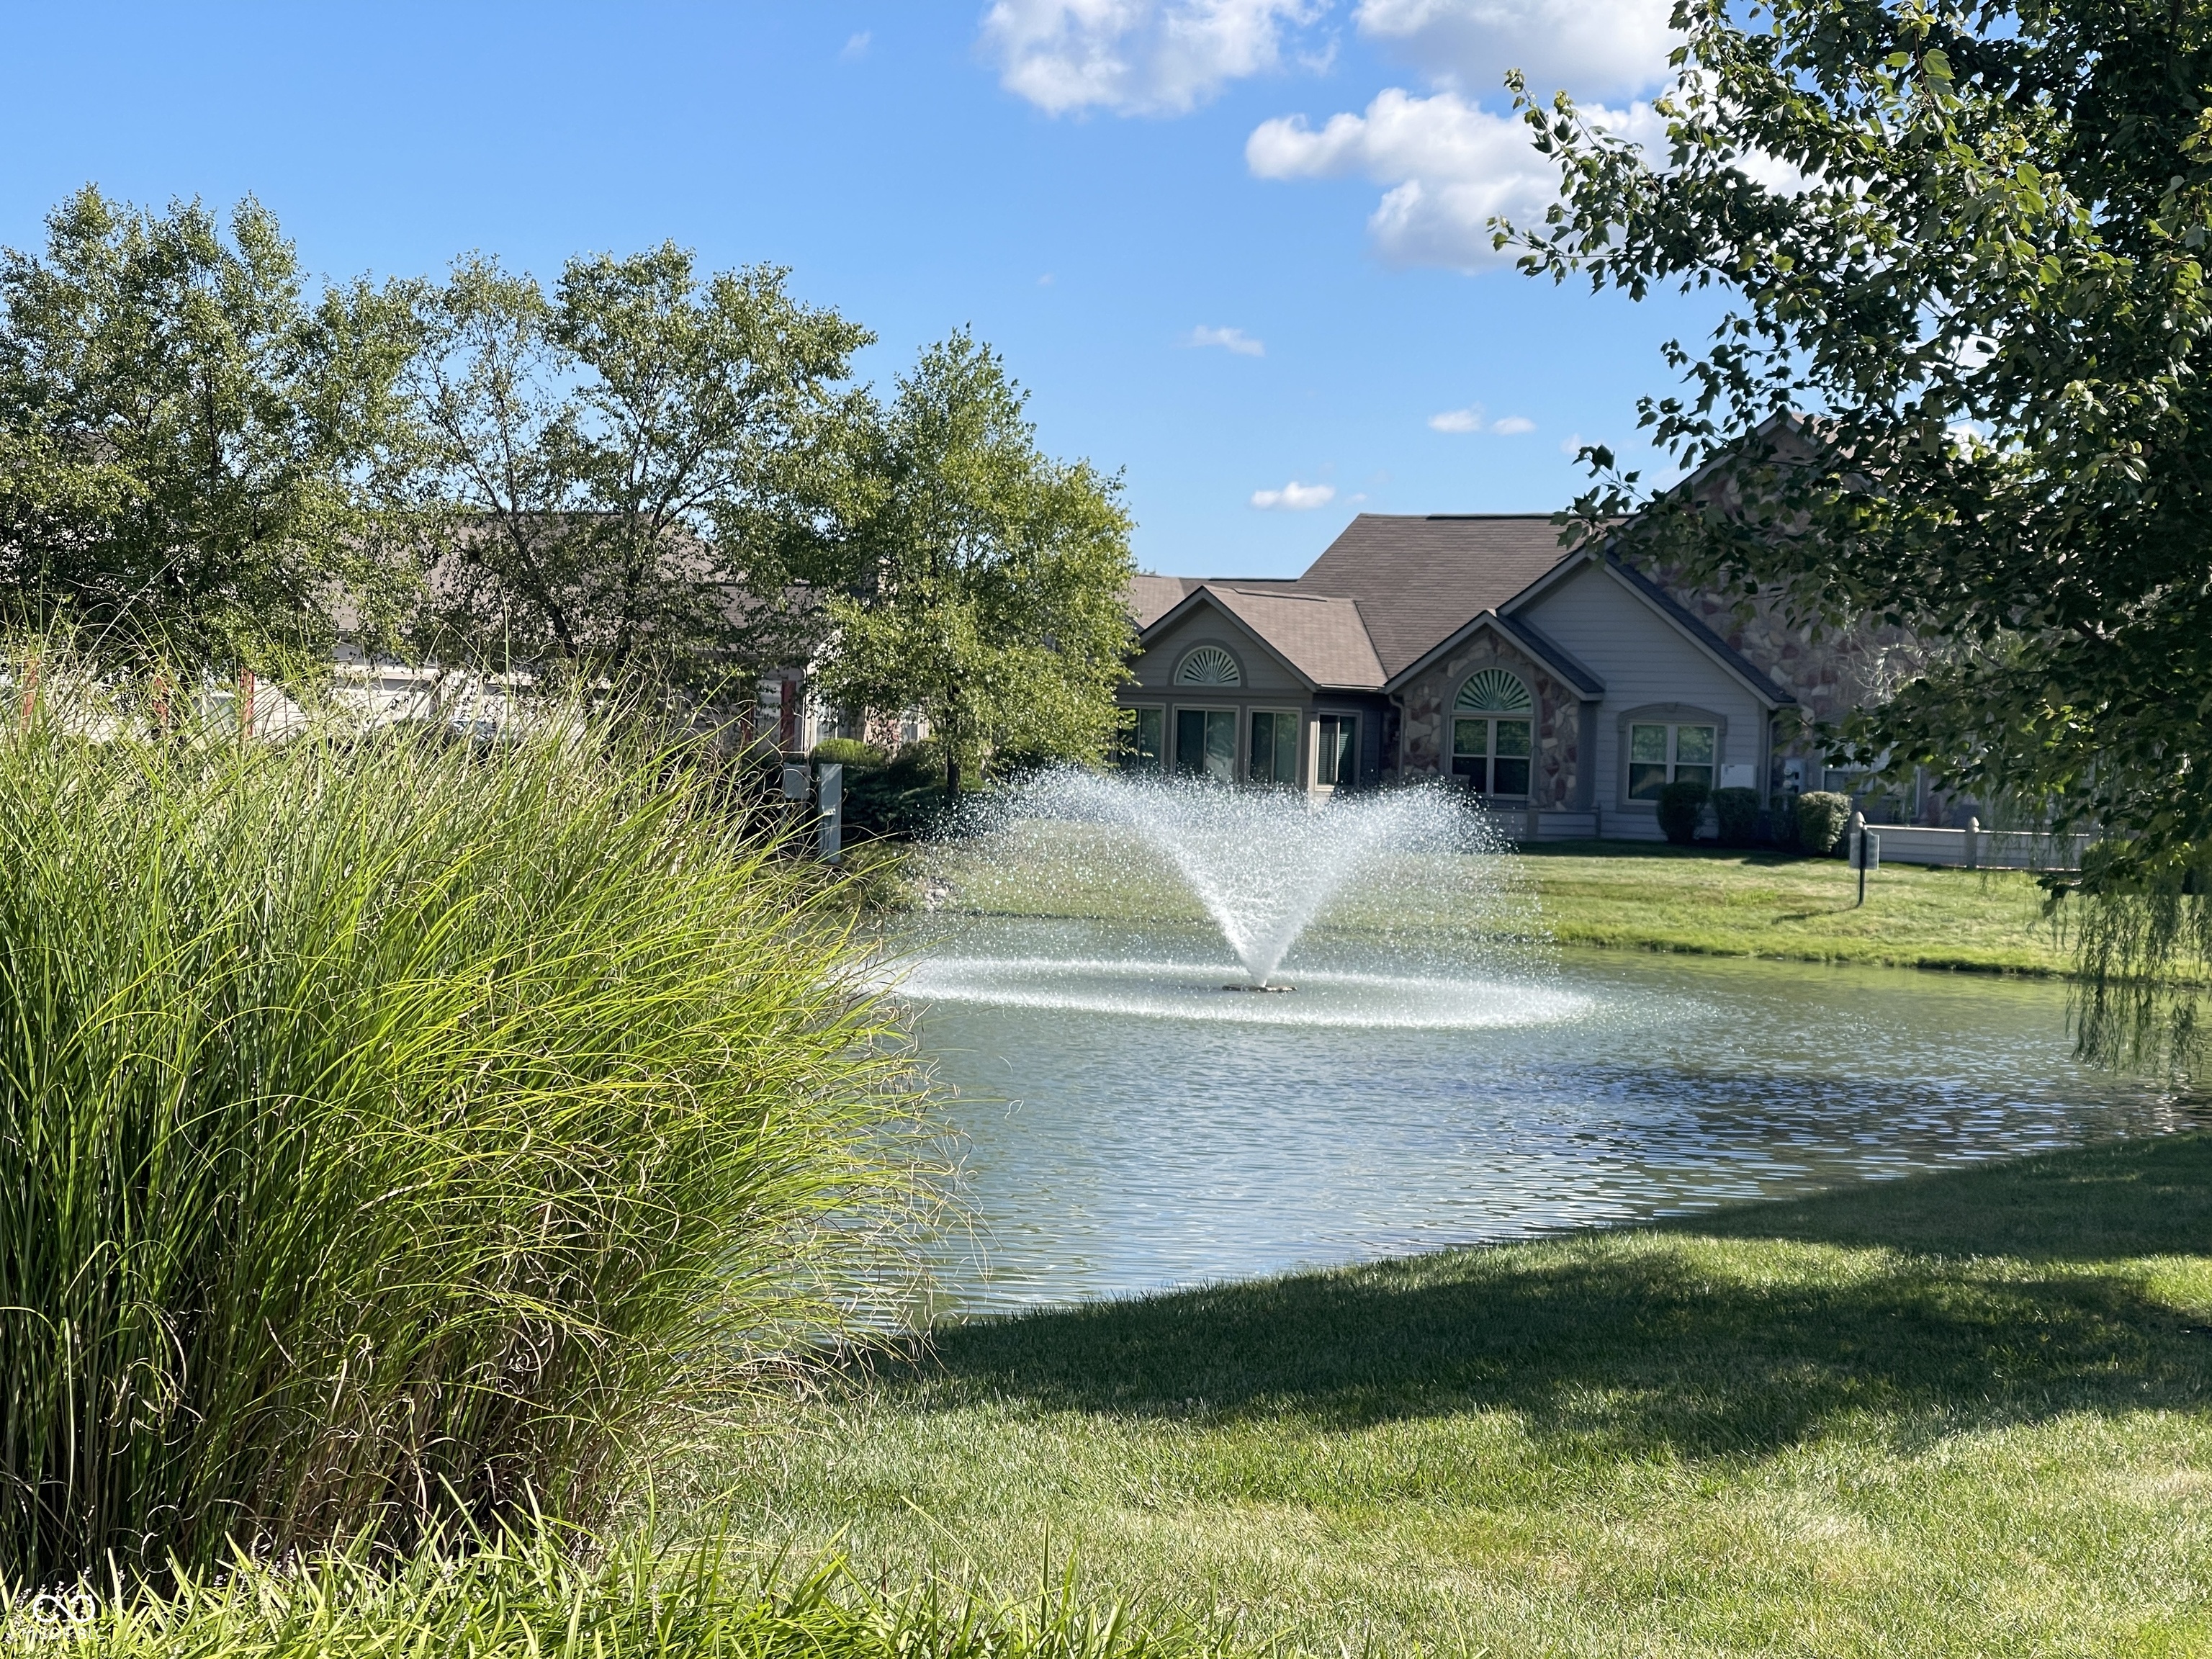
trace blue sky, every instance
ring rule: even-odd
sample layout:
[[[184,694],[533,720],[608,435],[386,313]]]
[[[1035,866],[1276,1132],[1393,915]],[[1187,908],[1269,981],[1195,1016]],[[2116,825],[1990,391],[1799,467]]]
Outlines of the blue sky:
[[[1540,212],[1545,186],[1495,88],[1510,64],[1611,109],[1636,133],[1664,70],[1666,0],[825,0],[714,5],[399,4],[0,7],[0,243],[35,246],[50,205],[87,180],[139,203],[257,195],[277,214],[311,269],[335,276],[433,272],[471,248],[550,277],[570,252],[633,249],[672,237],[717,267],[768,260],[792,267],[796,291],[876,331],[861,373],[885,386],[921,345],[965,323],[1000,349],[1025,386],[1046,447],[1124,471],[1143,565],[1177,574],[1294,574],[1357,512],[1553,510],[1578,488],[1573,439],[1632,441],[1636,396],[1669,386],[1658,343],[1701,331],[1707,307],[1553,289],[1498,264],[1480,228],[1490,211]]]

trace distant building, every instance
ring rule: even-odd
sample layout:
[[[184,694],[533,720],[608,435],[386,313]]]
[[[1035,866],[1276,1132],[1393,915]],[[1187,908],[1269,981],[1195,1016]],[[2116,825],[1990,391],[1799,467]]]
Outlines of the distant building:
[[[1755,789],[1765,801],[1787,789],[1851,786],[1851,778],[1820,770],[1797,717],[1829,718],[1879,693],[1898,643],[1869,632],[1820,641],[1763,606],[1741,620],[1732,605],[1640,570],[1603,546],[1568,552],[1548,515],[1360,515],[1294,580],[1139,576],[1129,595],[1142,651],[1120,701],[1133,713],[1127,763],[1132,769],[1326,791],[1426,776],[1452,775],[1503,813],[1523,815],[1521,834],[1658,839],[1656,795],[1673,779]],[[1870,816],[1913,822],[1936,805],[1917,798],[1869,799]]]

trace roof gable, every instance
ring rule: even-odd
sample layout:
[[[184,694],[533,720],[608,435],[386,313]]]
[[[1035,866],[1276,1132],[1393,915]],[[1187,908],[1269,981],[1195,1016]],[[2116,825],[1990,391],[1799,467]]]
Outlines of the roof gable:
[[[1202,604],[1222,612],[1311,688],[1380,690],[1386,679],[1356,604],[1342,598],[1300,592],[1290,583],[1195,582],[1182,601],[1141,629],[1140,639],[1149,640]]]

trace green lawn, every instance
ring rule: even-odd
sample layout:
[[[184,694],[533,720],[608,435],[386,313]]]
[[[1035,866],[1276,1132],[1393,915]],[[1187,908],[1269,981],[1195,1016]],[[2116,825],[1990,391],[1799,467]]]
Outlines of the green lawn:
[[[2069,954],[2043,913],[2045,896],[2031,874],[1888,866],[1869,877],[1866,904],[1856,908],[1856,875],[1840,860],[1630,843],[1533,845],[1522,857],[1547,930],[1561,943],[1911,967],[2063,974],[2070,968]]]
[[[921,1571],[1019,1589],[1076,1560],[1090,1594],[1235,1619],[1243,1636],[1314,1652],[1528,1655],[2183,1655],[2212,1651],[2212,1136],[2132,1143],[1735,1210],[1696,1220],[947,1327],[927,1358],[761,1414],[702,1462],[693,1495],[762,1553],[811,1553],[840,1538],[862,1573],[898,1583]]]
[[[1440,855],[1391,859],[1340,896],[1319,918],[1316,927],[1400,932],[1456,927],[1515,933],[1538,927],[1562,943],[1708,954],[2048,975],[2069,971],[2069,953],[2043,915],[2044,896],[2032,874],[1889,866],[1869,878],[1866,905],[1855,908],[1856,877],[1841,860],[1638,842],[1534,843],[1510,862]],[[982,844],[957,844],[923,854],[943,903],[990,914],[1198,921],[1202,910],[1167,867],[1106,831],[1074,824],[1024,827]]]

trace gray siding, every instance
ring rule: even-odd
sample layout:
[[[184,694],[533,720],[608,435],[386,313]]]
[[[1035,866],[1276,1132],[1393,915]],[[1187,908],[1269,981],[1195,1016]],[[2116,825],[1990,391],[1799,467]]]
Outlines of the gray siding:
[[[1709,711],[1725,721],[1719,763],[1751,763],[1764,779],[1766,710],[1744,686],[1606,570],[1590,563],[1518,612],[1566,651],[1596,670],[1607,688],[1583,747],[1594,763],[1594,804],[1604,812],[1643,817],[1653,812],[1649,804],[1625,802],[1620,716],[1634,708],[1671,704]],[[1617,825],[1608,818],[1605,833],[1627,832],[1627,824]]]

